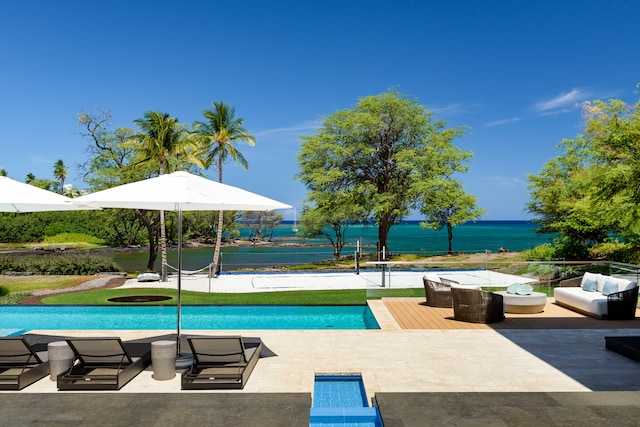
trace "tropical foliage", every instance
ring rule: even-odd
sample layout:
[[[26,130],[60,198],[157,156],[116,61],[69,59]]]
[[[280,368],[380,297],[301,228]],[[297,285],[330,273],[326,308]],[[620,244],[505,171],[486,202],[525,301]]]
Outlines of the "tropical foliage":
[[[557,232],[561,237],[558,242],[559,255],[570,259],[595,257],[600,258],[605,257],[628,262],[637,262],[640,240],[640,104],[629,105],[619,100],[597,101],[583,104],[584,132],[575,139],[564,139],[559,146],[560,154],[546,163],[538,175],[529,175],[530,200],[526,208],[538,217],[539,230],[543,232]]]
[[[424,198],[421,211],[426,217],[425,221],[420,224],[433,230],[439,230],[446,227],[448,239],[448,253],[452,254],[453,230],[454,227],[479,218],[486,212],[476,206],[477,200],[474,196],[465,193],[461,183],[452,179],[444,179],[423,196]]]
[[[336,226],[336,219],[344,223],[356,216],[361,220],[375,223],[378,227],[379,248],[389,253],[387,238],[389,229],[414,209],[425,209],[424,194],[429,193],[444,180],[449,179],[453,174],[467,171],[465,163],[472,155],[453,145],[452,141],[464,134],[464,128],[447,128],[445,121],[435,119],[430,111],[415,100],[394,90],[379,95],[362,98],[353,109],[339,111],[329,115],[314,136],[302,136],[302,147],[297,159],[300,171],[297,176],[306,186],[308,207],[305,212],[308,216],[312,209],[319,209],[327,226]],[[337,195],[337,201],[346,208],[342,213],[343,218],[336,218],[335,213],[336,200],[333,195]]]
[[[237,150],[234,144],[245,142],[251,146],[255,145],[255,138],[245,130],[243,118],[235,118],[235,108],[221,101],[212,103],[214,108],[205,110],[201,112],[207,121],[196,121],[193,126],[192,137],[200,147],[200,154],[203,160],[204,168],[217,167],[219,183],[223,183],[223,165],[230,159],[244,168],[248,169],[248,163],[244,156]],[[218,217],[215,249],[213,259],[213,266],[212,271],[217,273],[224,226],[224,211],[219,211]]]

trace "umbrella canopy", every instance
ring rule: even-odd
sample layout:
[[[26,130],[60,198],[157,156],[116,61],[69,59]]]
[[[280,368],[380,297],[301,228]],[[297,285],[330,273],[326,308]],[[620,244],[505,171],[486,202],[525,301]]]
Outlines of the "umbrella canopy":
[[[58,211],[88,209],[92,208],[73,205],[72,199],[53,192],[36,187],[32,185],[20,182],[4,176],[0,176],[0,212],[27,212]]]
[[[180,354],[180,333],[182,249],[182,211],[211,210],[237,210],[262,211],[291,208],[291,206],[236,187],[223,184],[185,172],[174,172],[145,180],[122,185],[73,199],[73,203],[83,206],[107,208],[122,208],[173,211],[178,212],[178,270],[177,293],[177,349]]]
[[[119,186],[108,189],[73,199],[74,203],[89,206],[107,208],[122,208],[172,211],[223,210],[237,210],[258,211],[291,208],[291,206],[233,186],[227,185],[185,172],[174,172],[145,180]]]

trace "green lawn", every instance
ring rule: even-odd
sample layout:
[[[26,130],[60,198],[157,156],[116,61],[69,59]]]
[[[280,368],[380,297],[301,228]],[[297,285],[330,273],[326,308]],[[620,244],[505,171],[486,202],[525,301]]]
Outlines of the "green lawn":
[[[249,293],[203,293],[188,291],[181,291],[181,303],[186,305],[211,304],[225,305],[230,304],[241,304],[258,305],[262,304],[317,305],[364,305],[367,299],[378,299],[382,297],[417,297],[424,296],[424,289],[418,288],[416,289],[404,289],[376,290],[374,295],[367,295],[367,290],[325,290]],[[125,289],[112,289],[70,293],[51,296],[41,300],[45,304],[72,304],[107,305],[176,305],[176,291],[167,289],[131,288]],[[116,297],[134,296],[136,295],[151,295],[170,296],[172,300],[146,303],[115,303],[107,300]]]
[[[61,275],[43,275],[21,276],[7,276],[3,275],[0,279],[0,285],[6,286],[11,292],[30,292],[43,289],[62,289],[76,286],[91,278],[91,276]]]

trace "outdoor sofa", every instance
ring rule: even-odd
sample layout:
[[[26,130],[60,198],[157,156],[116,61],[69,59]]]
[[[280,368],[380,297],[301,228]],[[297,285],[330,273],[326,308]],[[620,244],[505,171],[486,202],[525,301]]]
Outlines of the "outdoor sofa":
[[[587,315],[602,319],[634,319],[638,300],[638,286],[636,282],[630,280],[594,273],[585,272],[583,276],[565,280],[559,282],[559,287],[554,288],[554,295],[556,304]]]
[[[49,364],[46,351],[38,352],[26,341],[24,337],[0,337],[0,390],[20,390],[37,381],[49,374]]]
[[[246,383],[258,361],[263,346],[261,341],[257,346],[250,347],[241,336],[210,336],[208,337],[186,337],[194,358],[194,363],[182,375],[182,389],[243,389]]]
[[[68,344],[74,353],[75,359],[70,369],[57,377],[57,385],[59,390],[118,390],[140,373],[151,363],[151,345],[144,343],[123,343],[119,337],[108,337],[106,338],[70,338],[66,340]]]

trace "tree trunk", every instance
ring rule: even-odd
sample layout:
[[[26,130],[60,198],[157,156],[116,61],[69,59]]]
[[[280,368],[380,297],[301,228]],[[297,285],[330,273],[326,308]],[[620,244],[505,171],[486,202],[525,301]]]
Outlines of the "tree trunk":
[[[452,244],[453,234],[452,230],[453,228],[450,223],[447,223],[448,241],[448,254],[452,254]]]
[[[156,227],[154,223],[148,219],[143,211],[136,209],[135,211],[144,225],[147,230],[149,243],[149,257],[146,269],[148,271],[153,271],[156,259],[157,259],[157,238]]]
[[[219,259],[222,239],[223,227],[224,211],[219,211],[218,223],[216,239],[216,243],[214,251],[213,261],[212,264],[211,277],[215,277],[218,271],[219,263]]]
[[[387,242],[389,227],[389,217],[385,215],[380,218],[378,230],[378,234],[379,250],[380,252],[379,257],[381,261],[386,261],[389,255],[389,249],[387,245],[388,241]]]
[[[212,263],[212,267],[210,277],[215,277],[218,271],[219,265],[219,258],[220,254],[222,237],[223,227],[224,212],[219,210],[218,224],[218,228],[216,238],[216,243]],[[218,159],[218,173],[219,183],[222,183],[222,168],[223,162],[222,151],[221,149]]]

